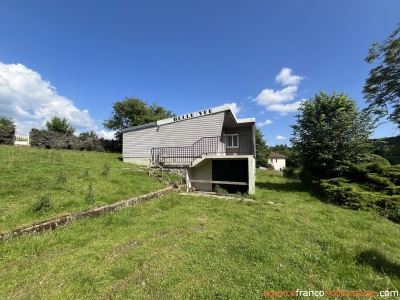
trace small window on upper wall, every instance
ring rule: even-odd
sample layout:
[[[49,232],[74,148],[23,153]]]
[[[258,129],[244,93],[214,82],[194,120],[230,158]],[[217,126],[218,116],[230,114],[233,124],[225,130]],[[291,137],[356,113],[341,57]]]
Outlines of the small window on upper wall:
[[[239,138],[238,134],[228,134],[230,135],[226,135],[226,142],[227,148],[238,148],[239,146]]]

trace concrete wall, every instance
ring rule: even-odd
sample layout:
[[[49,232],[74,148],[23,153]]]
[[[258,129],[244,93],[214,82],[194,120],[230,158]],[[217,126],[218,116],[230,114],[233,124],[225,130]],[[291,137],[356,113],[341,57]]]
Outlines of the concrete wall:
[[[248,159],[248,168],[249,184],[248,189],[249,187],[248,194],[250,194],[250,195],[255,193],[255,189],[256,171],[256,162],[254,157],[253,156],[249,156]]]
[[[244,156],[239,156],[231,157],[227,156],[223,157],[219,156],[209,156],[205,158],[194,167],[187,169],[187,173],[188,179],[203,180],[212,180],[212,160],[230,160],[241,159],[239,160],[248,159],[248,194],[255,194],[255,176],[256,166],[254,157],[250,155],[246,155]],[[195,183],[195,182],[190,185],[197,190],[202,191],[212,192],[212,183]]]
[[[198,165],[196,167],[188,168],[188,175],[190,179],[203,180],[212,180],[212,160],[210,159],[205,159]],[[212,192],[212,183],[191,183],[191,186],[197,190],[202,191]]]

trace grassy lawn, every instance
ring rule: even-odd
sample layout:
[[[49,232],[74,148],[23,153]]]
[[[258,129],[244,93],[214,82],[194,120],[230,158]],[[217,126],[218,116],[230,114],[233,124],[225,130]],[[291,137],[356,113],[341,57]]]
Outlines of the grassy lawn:
[[[400,290],[400,226],[372,213],[348,210],[323,203],[310,196],[300,183],[286,179],[278,174],[260,171],[257,175],[256,202],[246,202],[171,194],[113,213],[90,219],[80,219],[69,226],[37,236],[23,236],[0,243],[0,298],[7,299],[241,299],[263,299],[263,290],[355,290]]]
[[[67,213],[85,209],[90,207],[115,202],[127,198],[147,193],[162,188],[163,184],[141,172],[135,172],[123,169],[133,166],[120,161],[120,154],[116,154],[93,152],[85,152],[62,150],[48,150],[7,146],[0,145],[0,232],[5,232],[21,226]],[[49,208],[44,204],[48,199]]]

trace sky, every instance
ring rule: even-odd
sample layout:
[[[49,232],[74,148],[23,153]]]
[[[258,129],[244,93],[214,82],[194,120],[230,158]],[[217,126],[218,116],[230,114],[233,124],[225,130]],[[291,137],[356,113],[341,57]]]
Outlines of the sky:
[[[288,144],[292,133],[291,124],[295,124],[300,101],[309,99],[321,91],[331,94],[335,91],[346,94],[357,101],[360,108],[367,107],[361,91],[372,66],[364,61],[372,42],[383,42],[395,29],[400,21],[400,0],[394,0],[201,0],[148,0],[144,1],[108,0],[97,1],[85,0],[54,1],[50,0],[0,0],[0,115],[13,119],[19,132],[29,132],[31,128],[45,129],[45,122],[53,116],[66,117],[77,133],[94,130],[101,136],[109,138],[114,134],[101,125],[112,114],[112,104],[127,97],[138,98],[150,104],[154,102],[178,115],[227,104],[231,105],[238,118],[255,117],[257,126],[261,129],[268,145]],[[388,123],[376,129],[373,138],[398,135],[395,124]]]

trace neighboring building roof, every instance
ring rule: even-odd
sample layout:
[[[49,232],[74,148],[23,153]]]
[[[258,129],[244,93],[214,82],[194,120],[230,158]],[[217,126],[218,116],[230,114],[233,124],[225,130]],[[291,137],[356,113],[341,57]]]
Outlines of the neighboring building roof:
[[[286,156],[275,152],[271,152],[269,156],[267,157],[270,158],[289,158]]]
[[[122,133],[127,132],[134,131],[146,128],[152,127],[174,123],[184,121],[189,119],[201,117],[222,112],[227,111],[230,113],[234,121],[239,124],[246,123],[255,123],[255,118],[237,119],[234,113],[231,109],[229,103],[224,105],[220,106],[191,113],[164,119],[149,123],[131,127],[121,130]]]

